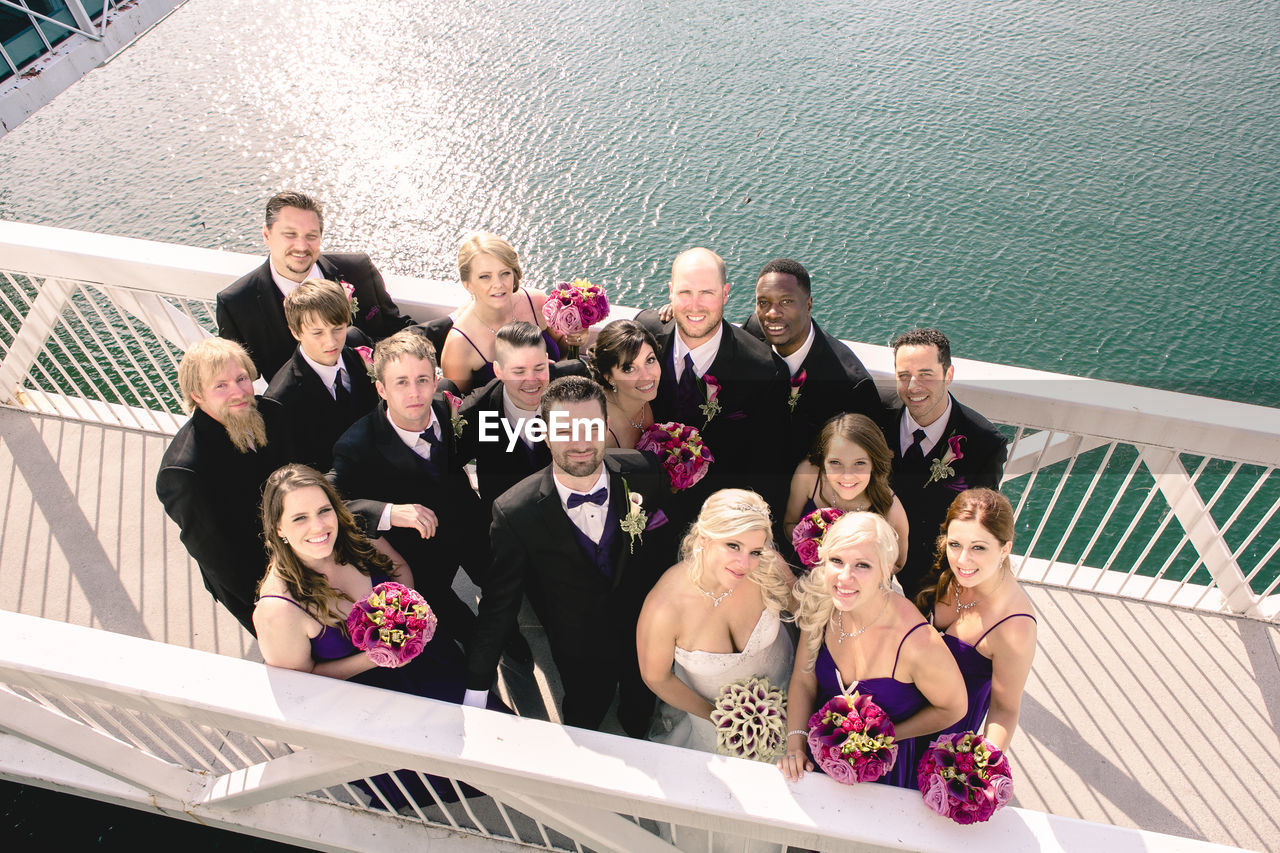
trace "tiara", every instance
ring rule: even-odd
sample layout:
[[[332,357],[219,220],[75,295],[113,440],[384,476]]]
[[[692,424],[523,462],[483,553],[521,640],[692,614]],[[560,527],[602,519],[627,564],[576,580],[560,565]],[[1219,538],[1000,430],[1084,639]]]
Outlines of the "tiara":
[[[750,512],[763,515],[767,519],[771,516],[767,507],[763,508],[759,506],[746,503],[737,503],[729,506],[729,509],[738,512]]]

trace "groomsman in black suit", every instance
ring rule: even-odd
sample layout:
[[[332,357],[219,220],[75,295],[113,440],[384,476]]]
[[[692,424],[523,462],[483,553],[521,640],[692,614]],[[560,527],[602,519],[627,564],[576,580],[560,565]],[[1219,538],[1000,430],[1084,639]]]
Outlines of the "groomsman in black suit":
[[[551,380],[566,375],[584,375],[587,367],[578,359],[549,364],[546,343],[538,327],[525,321],[514,321],[499,328],[496,336],[494,368],[496,378],[467,397],[461,410],[465,424],[460,445],[463,458],[474,459],[478,489],[487,520],[494,501],[515,484],[551,463],[550,449],[542,439],[533,437],[533,422],[541,422],[540,407],[543,394]]]
[[[651,403],[656,421],[678,421],[698,428],[715,459],[706,478],[691,490],[702,494],[729,486],[754,489],[776,506],[785,500],[786,466],[791,450],[784,446],[788,370],[784,362],[761,341],[722,318],[730,287],[726,281],[724,260],[706,248],[693,248],[681,253],[674,261],[669,291],[673,320],[663,323],[655,310],[642,311],[635,319],[647,327],[658,342],[662,371],[657,398]]]
[[[281,404],[296,440],[299,460],[322,472],[331,469],[334,444],[354,422],[374,409],[378,399],[364,359],[346,343],[350,317],[349,301],[340,286],[332,282],[309,279],[285,296],[284,309],[289,328],[298,345],[293,356],[272,379],[265,396]]]
[[[377,521],[371,535],[382,535],[404,557],[412,571],[415,585],[453,635],[467,642],[474,620],[473,612],[451,589],[459,564],[480,585],[490,557],[481,506],[463,468],[467,460],[458,452],[451,407],[443,395],[437,395],[435,350],[427,339],[406,329],[378,343],[373,356],[375,387],[382,400],[373,411],[356,421],[334,445],[331,479],[352,510]]]
[[[787,449],[791,452],[790,464],[793,468],[807,454],[818,431],[833,416],[844,413],[861,413],[878,423],[883,419],[884,411],[875,383],[859,359],[847,345],[823,331],[812,318],[811,280],[807,270],[797,261],[780,257],[765,264],[757,278],[755,310],[742,327],[756,337],[769,343],[787,365],[789,377]]]
[[[940,331],[926,328],[903,333],[893,343],[897,393],[904,407],[896,416],[886,420],[885,438],[894,455],[892,485],[906,512],[910,527],[907,561],[897,576],[907,597],[914,600],[934,562],[936,542],[948,508],[959,492],[975,487],[998,488],[1007,454],[1007,440],[983,415],[957,402],[948,390],[954,375],[949,341]]]
[[[156,484],[157,495],[180,530],[180,539],[197,563],[207,589],[251,633],[255,633],[252,617],[257,586],[266,571],[266,561],[259,505],[263,483],[274,470],[296,459],[289,429],[280,406],[272,400],[254,398],[252,382],[257,377],[252,361],[239,343],[211,337],[189,347],[179,365],[178,378],[184,407],[192,416],[177,433],[162,457]]]
[[[267,203],[263,237],[269,251],[268,261],[217,294],[216,315],[220,336],[243,343],[263,377],[272,377],[292,356],[295,344],[283,311],[283,296],[310,277],[352,286],[351,316],[354,326],[375,342],[413,323],[411,319],[402,315],[386,290],[383,278],[366,253],[321,254],[323,211],[318,201],[300,192],[286,191],[274,195]],[[364,341],[353,338],[348,342],[355,346]]]
[[[502,643],[514,628],[522,597],[526,593],[545,628],[564,689],[562,717],[565,724],[598,730],[616,692],[620,691],[619,719],[628,735],[644,737],[655,701],[639,674],[634,633],[642,601],[661,572],[674,561],[675,541],[659,503],[667,491],[654,462],[632,450],[605,450],[605,401],[602,389],[588,378],[575,376],[555,380],[545,391],[540,408],[553,463],[505,492],[494,504],[491,530],[493,566],[480,603],[479,619],[469,660],[466,704],[482,706],[493,683]]]

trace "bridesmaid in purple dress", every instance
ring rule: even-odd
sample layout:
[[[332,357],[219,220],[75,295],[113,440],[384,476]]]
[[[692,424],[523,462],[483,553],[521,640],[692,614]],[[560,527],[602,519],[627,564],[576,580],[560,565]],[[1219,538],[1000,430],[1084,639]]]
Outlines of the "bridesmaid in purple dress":
[[[932,622],[953,654],[965,680],[968,696],[968,713],[947,732],[979,731],[998,748],[1006,750],[1017,725],[1023,691],[1036,652],[1037,626],[1030,601],[1012,574],[1009,558],[1014,530],[1013,511],[1008,499],[991,489],[971,489],[956,496],[944,521],[945,536],[940,537],[933,573],[916,600],[922,612],[932,613]]]
[[[293,463],[276,470],[265,482],[263,500],[263,524],[269,559],[268,569],[260,583],[253,618],[263,659],[267,664],[460,704],[465,689],[465,660],[457,642],[440,628],[416,658],[399,668],[380,667],[351,643],[344,622],[354,602],[366,597],[376,584],[390,580],[412,587],[411,572],[388,545],[384,554],[365,538],[331,484],[318,471]],[[406,801],[387,775],[373,779],[384,799],[395,809]],[[431,802],[414,773],[396,772],[411,794],[421,802]],[[458,798],[448,781],[429,777],[438,795],[454,801]],[[507,710],[496,697],[490,704],[491,709]],[[471,797],[475,791],[463,785],[464,792]]]
[[[806,743],[809,717],[838,692],[870,694],[894,723],[899,750],[896,764],[879,782],[914,789],[917,758],[915,738],[942,731],[961,718],[965,708],[964,682],[946,645],[911,602],[888,587],[897,552],[897,536],[885,518],[871,512],[850,512],[836,521],[827,532],[819,552],[823,562],[795,584],[801,639],[788,691],[786,753],[778,765],[788,780],[796,781],[814,767]]]

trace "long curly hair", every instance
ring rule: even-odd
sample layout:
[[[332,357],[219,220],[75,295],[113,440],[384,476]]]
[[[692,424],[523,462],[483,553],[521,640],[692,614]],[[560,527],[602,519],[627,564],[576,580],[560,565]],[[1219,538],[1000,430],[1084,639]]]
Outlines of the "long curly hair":
[[[702,540],[725,540],[754,531],[764,531],[765,547],[757,568],[746,577],[760,588],[767,608],[781,615],[790,605],[790,591],[786,578],[791,573],[776,550],[772,535],[772,524],[767,503],[756,492],[740,489],[723,489],[712,494],[704,503],[696,521],[691,525],[681,543],[679,554],[681,560],[688,563],[690,581],[701,588],[704,569]]]
[[[825,464],[833,442],[837,436],[864,449],[871,461],[872,474],[864,490],[872,510],[885,517],[892,506],[894,495],[889,483],[893,457],[880,428],[867,416],[853,412],[834,416],[824,424],[815,439],[807,460],[818,469],[820,481],[826,476]]]
[[[1015,527],[1013,509],[1008,499],[998,491],[986,488],[973,488],[960,493],[950,505],[936,541],[933,567],[915,601],[922,613],[930,614],[939,600],[950,601],[955,592],[955,577],[946,552],[947,530],[953,521],[976,521],[1002,545],[1013,541]]]
[[[826,532],[818,549],[821,562],[795,584],[794,594],[799,603],[796,613],[796,624],[807,637],[808,671],[812,671],[817,655],[835,607],[825,568],[832,555],[847,546],[870,541],[874,543],[882,574],[881,585],[887,588],[899,551],[898,536],[890,524],[879,514],[872,512],[849,512],[837,519]]]
[[[331,586],[323,575],[305,566],[277,531],[282,516],[285,495],[298,490],[314,486],[323,490],[334,509],[338,523],[334,547],[334,558],[339,563],[353,566],[368,576],[375,569],[389,573],[392,564],[389,558],[377,551],[361,531],[335,489],[321,473],[305,465],[289,464],[278,469],[269,476],[264,487],[262,506],[263,535],[269,559],[267,572],[257,586],[259,593],[267,577],[273,572],[281,578],[290,597],[321,624],[337,627],[344,627],[345,619],[337,608],[338,601],[353,601],[349,596]]]

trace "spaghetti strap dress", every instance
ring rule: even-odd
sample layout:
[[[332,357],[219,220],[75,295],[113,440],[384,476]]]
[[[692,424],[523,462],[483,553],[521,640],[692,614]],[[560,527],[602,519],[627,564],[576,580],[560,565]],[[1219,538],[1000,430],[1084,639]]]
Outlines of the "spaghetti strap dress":
[[[819,697],[825,697],[823,703],[841,693],[851,694],[855,691],[872,697],[895,724],[909,718],[929,703],[913,683],[897,681],[894,677],[902,647],[908,637],[919,628],[929,626],[923,621],[906,632],[899,643],[890,677],[862,679],[849,685],[846,692],[838,670],[825,642],[820,648],[815,666]],[[919,737],[897,741],[899,749],[894,767],[876,782],[912,789],[916,789]]]
[[[948,633],[942,631],[942,638],[953,655],[964,679],[968,700],[968,708],[964,718],[944,731],[946,733],[979,732],[989,709],[993,668],[991,659],[981,654],[977,648],[988,635],[1006,621],[1018,617],[1024,617],[1036,620],[1031,613],[1015,613],[1004,617],[985,631],[975,644],[971,645]]]
[[[493,362],[487,359],[483,352],[468,335],[455,325],[449,331],[456,332],[466,340],[480,356],[484,363],[480,368],[472,371],[471,382],[471,391],[482,387],[495,378]],[[557,342],[546,329],[542,329],[541,334],[546,345],[549,359],[553,362],[560,360],[561,351]],[[525,295],[530,311],[536,322],[537,314],[534,309],[532,298],[528,291],[520,291]]]
[[[351,677],[350,682],[457,704],[461,702],[465,691],[466,661],[456,642],[446,633],[439,630],[418,655],[401,668],[374,667]],[[317,636],[310,640],[313,660],[319,662],[344,658],[359,652],[342,628],[325,625]],[[383,774],[372,778],[378,794],[395,810],[409,804],[389,775]],[[417,802],[430,804],[432,799],[421,783],[417,774],[405,769],[394,773]],[[459,798],[447,778],[427,776],[437,796],[451,803]],[[357,787],[369,794],[374,807],[380,807],[379,797],[364,782],[356,782]],[[492,692],[488,705],[490,710],[510,711]],[[374,570],[369,577],[374,586],[390,580],[385,574]],[[259,598],[280,598],[307,612],[294,599],[277,595],[264,595]],[[480,796],[479,792],[465,784],[460,786],[467,797]]]

